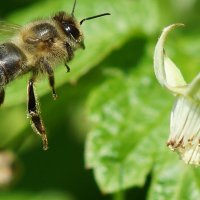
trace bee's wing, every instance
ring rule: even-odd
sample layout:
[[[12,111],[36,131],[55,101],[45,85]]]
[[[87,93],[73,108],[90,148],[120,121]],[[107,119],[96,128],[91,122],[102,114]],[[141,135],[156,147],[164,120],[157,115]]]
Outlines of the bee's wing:
[[[13,24],[2,21],[0,21],[0,40],[4,40],[3,39],[11,37],[17,33],[21,28],[21,26],[16,24]]]

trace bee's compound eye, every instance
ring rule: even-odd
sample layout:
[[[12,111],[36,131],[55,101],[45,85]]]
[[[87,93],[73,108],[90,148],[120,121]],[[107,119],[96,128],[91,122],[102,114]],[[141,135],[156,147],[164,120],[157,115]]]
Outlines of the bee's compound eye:
[[[73,25],[66,24],[64,27],[65,27],[65,31],[66,33],[71,35],[73,38],[77,40],[79,38],[80,34],[79,30]]]

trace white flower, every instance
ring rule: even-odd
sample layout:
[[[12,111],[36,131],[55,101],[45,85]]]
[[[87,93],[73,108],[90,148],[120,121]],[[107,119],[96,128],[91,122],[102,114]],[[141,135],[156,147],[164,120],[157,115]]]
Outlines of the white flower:
[[[170,128],[170,133],[169,138],[167,144],[170,149],[174,151],[177,151],[183,161],[188,164],[196,165],[200,165],[200,72],[189,85],[186,83],[180,71],[173,62],[169,59],[165,53],[164,48],[164,44],[167,36],[170,31],[179,26],[183,26],[183,24],[174,24],[164,28],[155,48],[154,57],[154,69],[156,77],[161,85],[167,89],[176,96],[176,100],[175,104],[171,113]]]

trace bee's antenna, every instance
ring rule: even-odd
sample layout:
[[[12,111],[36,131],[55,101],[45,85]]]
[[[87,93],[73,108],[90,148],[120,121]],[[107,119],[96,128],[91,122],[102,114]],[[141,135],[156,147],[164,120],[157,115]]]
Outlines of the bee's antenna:
[[[84,21],[96,18],[101,17],[107,15],[112,15],[109,13],[105,13],[98,15],[86,18],[85,18],[80,21],[80,24],[81,26]]]
[[[71,15],[74,16],[74,13],[76,5],[76,0],[74,0],[74,2],[72,10]]]

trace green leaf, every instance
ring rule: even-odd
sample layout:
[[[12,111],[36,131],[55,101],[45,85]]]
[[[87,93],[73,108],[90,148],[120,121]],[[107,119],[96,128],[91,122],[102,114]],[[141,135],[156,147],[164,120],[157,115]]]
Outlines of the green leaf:
[[[148,200],[158,200],[163,199],[161,200],[175,199],[180,200],[182,199],[187,200],[198,199],[200,198],[200,194],[199,189],[200,188],[199,181],[199,176],[194,172],[198,170],[191,167],[188,167],[184,165],[182,161],[177,161],[177,157],[173,156],[172,153],[165,153],[165,156],[161,156],[163,157],[158,161],[156,166],[153,172],[153,178],[150,190],[148,197]]]
[[[162,124],[166,125],[166,116],[169,116],[170,104],[169,97],[159,90],[156,84],[152,74],[149,70],[151,67],[147,61],[144,66],[140,66],[139,70],[134,71],[134,75],[128,76],[123,74],[107,81],[92,93],[89,99],[88,105],[89,113],[89,118],[93,124],[93,127],[88,136],[86,143],[86,168],[94,168],[95,177],[100,189],[105,193],[110,193],[125,189],[135,185],[140,186],[144,184],[147,175],[150,171],[154,161],[154,157],[157,153],[158,146],[155,146],[155,141],[158,140],[163,141],[163,147],[165,143],[162,138],[166,136],[167,131],[163,129]],[[163,100],[160,99],[161,96]]]
[[[148,2],[144,0],[138,1],[128,1],[120,0],[117,2],[113,0],[80,1],[77,2],[75,13],[78,19],[109,11],[112,15],[101,18],[92,20],[85,23],[82,28],[85,36],[86,51],[77,51],[74,60],[68,64],[71,68],[71,73],[65,73],[66,69],[62,65],[55,68],[56,88],[67,82],[76,82],[80,76],[81,77],[103,60],[112,50],[121,46],[131,37],[139,33],[143,33],[149,35],[153,34],[157,29],[157,22],[159,18],[158,9],[156,2],[152,0]],[[21,24],[26,24],[31,20],[40,17],[48,16],[56,11],[63,10],[70,12],[72,8],[73,1],[67,3],[66,0],[54,1],[46,0],[48,1],[41,2],[21,11],[15,13],[9,17],[9,21]],[[26,76],[23,78],[15,81],[7,87],[6,105],[9,106],[18,104],[26,100],[26,91],[25,87],[28,77]],[[42,79],[38,87],[38,91],[39,95],[49,92],[47,80]]]

